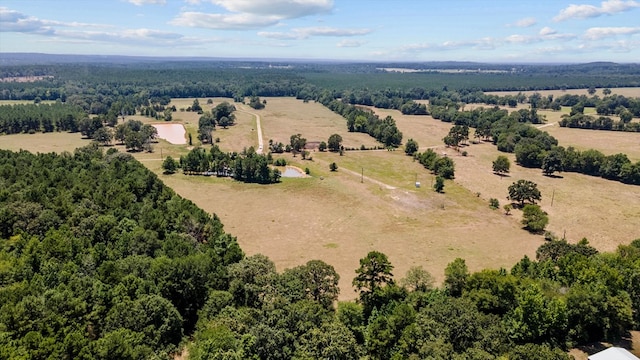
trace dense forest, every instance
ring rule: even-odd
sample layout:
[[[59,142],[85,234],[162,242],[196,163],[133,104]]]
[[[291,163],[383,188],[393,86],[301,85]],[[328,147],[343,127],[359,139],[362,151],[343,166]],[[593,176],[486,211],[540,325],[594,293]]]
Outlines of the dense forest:
[[[224,233],[221,222],[175,194],[129,155],[111,149],[104,153],[94,145],[59,155],[1,151],[0,232],[0,358],[117,359],[168,358],[188,336],[194,337],[189,351],[193,359],[228,358],[283,359],[341,358],[400,359],[412,358],[458,359],[491,359],[506,355],[510,359],[567,359],[566,348],[593,341],[618,339],[640,324],[640,239],[619,247],[615,253],[598,253],[585,239],[574,246],[563,241],[550,241],[539,248],[535,260],[525,257],[511,269],[485,270],[471,274],[462,258],[447,265],[443,287],[433,287],[433,277],[418,266],[402,277],[393,276],[393,266],[384,254],[373,251],[362,258],[352,281],[358,293],[357,302],[337,302],[339,276],[332,266],[318,260],[278,273],[272,261],[260,254],[245,258],[233,236]]]
[[[131,156],[110,149],[105,154],[94,145],[58,155],[0,151],[0,345],[0,359],[140,359],[174,352],[184,335],[189,334],[196,324],[199,310],[205,303],[211,291],[228,289],[228,265],[242,259],[243,255],[234,237],[224,233],[222,224],[217,217],[209,215],[162,184],[157,177]]]

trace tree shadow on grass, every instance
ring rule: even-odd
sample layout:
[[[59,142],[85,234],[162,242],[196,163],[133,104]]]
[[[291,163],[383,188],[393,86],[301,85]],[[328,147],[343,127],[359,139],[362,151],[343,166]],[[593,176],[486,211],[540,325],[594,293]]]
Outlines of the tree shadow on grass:
[[[557,179],[561,179],[564,177],[560,175],[550,174],[542,174],[545,176],[551,178]]]

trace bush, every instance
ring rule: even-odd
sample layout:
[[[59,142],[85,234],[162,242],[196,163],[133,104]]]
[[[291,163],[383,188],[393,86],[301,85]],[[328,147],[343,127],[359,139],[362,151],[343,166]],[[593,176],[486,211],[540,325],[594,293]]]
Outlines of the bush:
[[[526,204],[523,209],[523,215],[522,224],[526,226],[524,227],[531,232],[536,233],[542,232],[548,223],[548,218],[547,213],[542,210],[538,205],[530,204]]]
[[[498,209],[500,206],[498,199],[494,198],[491,198],[489,201],[489,207],[494,210]]]

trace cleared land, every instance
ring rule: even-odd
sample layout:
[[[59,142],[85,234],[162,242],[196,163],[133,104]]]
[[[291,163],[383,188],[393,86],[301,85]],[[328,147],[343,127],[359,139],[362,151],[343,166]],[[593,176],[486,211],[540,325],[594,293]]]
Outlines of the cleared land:
[[[313,161],[304,161],[289,154],[279,155],[301,169],[310,168],[311,178],[287,179],[275,185],[244,184],[221,178],[161,174],[161,156],[185,154],[190,147],[186,145],[173,145],[161,140],[155,147],[155,153],[133,154],[179,193],[208,211],[219,215],[229,232],[236,236],[246,254],[262,253],[272,258],[279,270],[302,264],[311,259],[321,259],[334,266],[341,276],[341,300],[356,297],[350,286],[360,259],[373,249],[386,253],[396,268],[394,273],[399,280],[411,266],[422,265],[441,282],[446,264],[458,257],[464,258],[471,269],[510,267],[524,255],[535,256],[535,249],[543,243],[542,237],[531,235],[521,229],[519,211],[507,216],[500,210],[489,210],[488,199],[494,197],[505,205],[508,185],[521,177],[538,183],[543,195],[542,208],[550,214],[549,230],[574,242],[586,236],[599,250],[613,250],[618,245],[640,237],[640,187],[577,174],[562,174],[563,178],[543,177],[540,170],[519,168],[512,157],[512,177],[501,178],[491,173],[491,163],[499,154],[493,145],[486,143],[465,147],[470,156],[464,157],[440,145],[451,125],[425,116],[404,116],[394,110],[376,110],[380,116],[393,115],[406,140],[411,137],[418,141],[422,149],[434,146],[439,153],[445,151],[456,160],[456,180],[446,182],[444,195],[431,191],[432,175],[400,149],[396,151],[347,151],[344,157],[333,153],[312,152]],[[347,147],[371,146],[377,144],[367,134],[347,133],[344,119],[318,104],[287,98],[267,98],[267,108],[258,112],[240,105],[236,106],[261,114],[265,141],[270,138],[287,143],[290,135],[300,133],[310,141],[324,141],[333,133],[341,134]],[[41,152],[70,150],[88,143],[77,134],[50,134],[0,136],[0,147],[17,150],[23,148]],[[220,137],[220,146],[226,150],[239,150],[247,146],[257,146],[254,116],[238,111],[236,126],[215,131],[214,137]],[[188,132],[197,127],[198,114],[177,111],[174,115],[174,122],[185,124]],[[177,108],[191,106],[193,98],[173,101]],[[594,135],[618,134],[623,137],[636,134],[581,130]],[[335,161],[339,167],[338,172],[330,172],[328,164]],[[559,137],[561,144],[579,146],[566,141]],[[422,182],[421,189],[414,186],[415,180]],[[205,108],[205,98],[199,101]]]

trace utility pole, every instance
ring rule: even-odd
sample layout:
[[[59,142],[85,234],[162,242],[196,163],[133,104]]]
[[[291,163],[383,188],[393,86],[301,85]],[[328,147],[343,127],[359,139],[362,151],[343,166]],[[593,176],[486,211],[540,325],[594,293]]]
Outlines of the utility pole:
[[[363,171],[364,171],[362,166],[361,171],[361,183],[363,183]]]
[[[553,205],[555,194],[555,190],[554,188],[552,195],[551,204],[550,206],[552,207]]]

